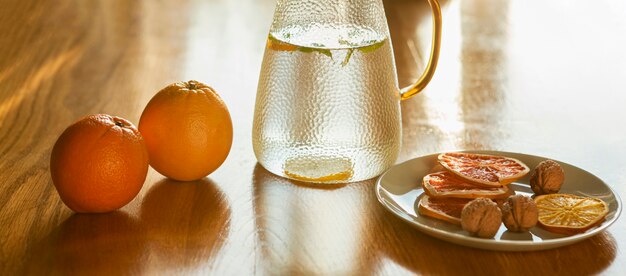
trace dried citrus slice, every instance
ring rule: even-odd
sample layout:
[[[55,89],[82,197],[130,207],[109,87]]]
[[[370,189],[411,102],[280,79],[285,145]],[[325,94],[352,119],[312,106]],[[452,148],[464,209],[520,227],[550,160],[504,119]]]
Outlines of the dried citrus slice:
[[[523,163],[516,159],[507,157],[481,154],[452,152],[453,153],[443,153],[438,156],[438,161],[445,169],[470,182],[486,186],[496,187],[508,184],[524,176],[529,172],[529,168]]]
[[[423,194],[418,205],[418,212],[422,215],[445,221],[451,223],[459,225],[461,224],[461,215],[463,207],[473,199],[457,198],[436,198]]]
[[[601,199],[589,197],[584,197],[567,194],[550,194],[538,196],[534,199],[536,203],[539,217],[538,220],[540,226],[549,231],[569,235],[584,232],[602,221],[608,212],[608,205]]]
[[[447,171],[441,172],[428,174],[423,178],[422,185],[427,194],[432,197],[444,197],[467,198],[475,198],[482,197],[495,199],[496,198],[504,198],[509,196],[509,189],[507,186],[493,187],[487,187],[478,185],[468,182],[463,179],[456,176],[452,173]]]

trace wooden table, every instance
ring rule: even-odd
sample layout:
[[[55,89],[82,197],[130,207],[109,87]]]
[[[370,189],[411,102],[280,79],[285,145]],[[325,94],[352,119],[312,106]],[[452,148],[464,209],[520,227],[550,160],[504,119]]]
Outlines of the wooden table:
[[[0,237],[0,274],[204,274],[227,275],[272,274],[483,274],[506,273],[525,275],[550,274],[619,274],[626,270],[626,219],[620,219],[605,232],[574,245],[546,251],[519,253],[485,251],[451,244],[422,234],[385,210],[376,200],[373,180],[332,189],[319,189],[295,185],[271,174],[256,163],[251,144],[252,115],[261,60],[275,2],[271,0],[242,1],[47,1],[5,0],[0,8]],[[579,166],[599,176],[626,199],[626,92],[626,6],[623,1],[562,1],[452,0],[443,2],[444,28],[441,58],[435,78],[423,93],[402,103],[403,147],[399,162],[430,153],[462,149],[501,150],[547,156]],[[233,148],[225,164],[208,178],[194,183],[174,183],[151,169],[139,197],[119,211],[100,215],[78,215],[64,206],[53,187],[49,171],[49,155],[55,139],[69,124],[87,114],[106,113],[121,116],[137,123],[144,106],[156,91],[173,81],[197,79],[214,86],[230,108],[235,132]],[[421,74],[430,41],[430,19],[426,1],[385,0],[401,85],[406,85]]]

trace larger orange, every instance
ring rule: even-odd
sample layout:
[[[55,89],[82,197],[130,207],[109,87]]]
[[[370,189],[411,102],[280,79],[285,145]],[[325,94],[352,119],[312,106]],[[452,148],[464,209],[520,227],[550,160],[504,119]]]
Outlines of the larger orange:
[[[142,187],[147,174],[149,160],[143,138],[133,124],[122,118],[101,114],[86,117],[68,127],[58,139],[53,148],[50,161],[50,169],[53,182],[62,200],[68,207],[77,212],[107,212],[120,208],[130,202],[138,193]]]
[[[196,180],[204,177],[216,170],[224,162],[228,155],[232,144],[233,132],[232,124],[229,112],[225,104],[219,96],[211,87],[197,81],[192,80],[187,82],[180,82],[169,85],[157,93],[146,106],[140,118],[139,129],[145,139],[150,158],[150,165],[161,174],[175,180],[186,181]]]

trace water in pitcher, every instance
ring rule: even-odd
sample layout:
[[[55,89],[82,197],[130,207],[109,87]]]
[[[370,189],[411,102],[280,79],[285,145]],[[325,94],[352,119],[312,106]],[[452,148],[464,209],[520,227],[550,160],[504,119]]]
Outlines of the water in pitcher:
[[[378,175],[395,162],[400,148],[400,120],[399,93],[391,43],[387,36],[365,27],[312,24],[307,27],[297,26],[280,29],[269,34],[257,94],[253,132],[253,147],[258,160],[268,171],[293,179],[327,183],[350,182],[368,179]]]

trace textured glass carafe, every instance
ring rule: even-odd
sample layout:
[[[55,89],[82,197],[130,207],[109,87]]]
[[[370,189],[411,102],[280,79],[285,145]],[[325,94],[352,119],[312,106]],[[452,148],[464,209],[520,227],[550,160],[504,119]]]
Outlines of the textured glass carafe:
[[[355,1],[339,0],[278,1],[272,25],[268,37],[258,87],[254,117],[253,136],[254,152],[260,164],[272,173],[297,180],[324,183],[353,182],[371,178],[380,174],[394,163],[400,150],[401,136],[400,101],[401,97],[384,10],[380,0],[361,0]]]

